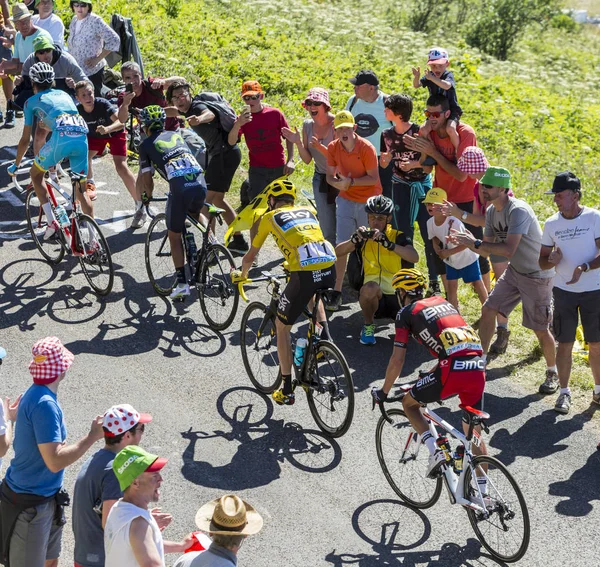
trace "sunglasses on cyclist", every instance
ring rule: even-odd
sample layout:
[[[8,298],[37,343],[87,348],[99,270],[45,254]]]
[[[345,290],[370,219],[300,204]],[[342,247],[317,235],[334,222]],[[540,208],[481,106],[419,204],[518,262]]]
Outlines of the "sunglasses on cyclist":
[[[308,107],[312,106],[317,107],[323,105],[323,102],[319,101],[305,100],[304,103],[305,106]]]
[[[438,118],[444,114],[443,112],[433,112],[426,110],[424,111],[424,115],[428,118],[432,117],[433,118]]]
[[[245,101],[256,100],[260,98],[260,95],[258,94],[256,95],[246,95],[242,96],[242,99]]]

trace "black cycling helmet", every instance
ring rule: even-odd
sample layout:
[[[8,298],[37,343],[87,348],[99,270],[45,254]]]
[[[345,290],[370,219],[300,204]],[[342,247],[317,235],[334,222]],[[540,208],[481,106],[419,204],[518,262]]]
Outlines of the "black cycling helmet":
[[[394,208],[393,201],[389,198],[382,195],[378,195],[369,198],[365,205],[365,211],[369,214],[373,214],[392,215]]]
[[[39,84],[50,84],[54,81],[55,77],[55,72],[53,68],[48,63],[42,62],[38,62],[31,66],[29,73],[29,77],[31,82]]]

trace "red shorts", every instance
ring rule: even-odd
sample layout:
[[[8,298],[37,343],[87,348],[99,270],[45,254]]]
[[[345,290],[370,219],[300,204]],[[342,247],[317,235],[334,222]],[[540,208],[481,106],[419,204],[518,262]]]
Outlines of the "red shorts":
[[[103,153],[107,145],[109,146],[109,151],[112,156],[118,156],[127,157],[127,139],[125,131],[122,131],[110,137],[92,137],[88,136],[88,150],[91,152],[95,151],[98,155]]]

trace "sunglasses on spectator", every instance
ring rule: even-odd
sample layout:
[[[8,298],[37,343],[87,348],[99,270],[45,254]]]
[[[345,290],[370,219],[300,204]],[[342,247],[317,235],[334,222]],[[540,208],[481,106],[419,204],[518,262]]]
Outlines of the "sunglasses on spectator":
[[[252,100],[256,100],[260,98],[260,95],[258,94],[256,95],[246,95],[242,96],[243,100],[246,101]]]
[[[50,53],[54,50],[50,48],[46,48],[48,49],[42,49],[35,52],[39,54],[45,54]]]
[[[433,117],[434,118],[438,118],[444,114],[443,112],[431,112],[425,109],[424,114],[427,118]]]
[[[72,6],[76,8],[83,8],[89,6],[87,3],[79,2],[73,2]]]
[[[318,107],[324,104],[320,101],[305,100],[304,104],[308,107],[313,106]]]
[[[495,186],[484,184],[482,184],[482,187],[486,189],[493,189],[494,187]]]

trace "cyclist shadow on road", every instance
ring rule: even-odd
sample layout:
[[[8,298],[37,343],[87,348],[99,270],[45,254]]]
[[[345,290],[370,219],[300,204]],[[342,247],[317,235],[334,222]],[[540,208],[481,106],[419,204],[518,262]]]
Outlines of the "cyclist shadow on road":
[[[337,567],[352,565],[360,567],[373,567],[442,566],[446,567],[498,565],[505,565],[482,553],[480,543],[474,538],[468,540],[464,547],[451,543],[446,543],[438,550],[415,550],[427,543],[431,535],[431,525],[425,513],[408,506],[399,500],[379,499],[362,504],[354,513],[352,519],[352,526],[357,535],[371,546],[375,553],[336,553],[335,549],[324,558],[328,563]]]
[[[183,454],[182,474],[186,480],[202,486],[231,491],[237,491],[267,485],[281,476],[282,462],[286,461],[304,472],[321,473],[335,469],[341,461],[341,448],[336,442],[318,431],[303,429],[299,424],[271,418],[274,409],[270,400],[252,388],[246,387],[236,387],[227,390],[220,395],[217,401],[217,409],[222,418],[230,424],[230,431],[217,430],[210,432],[188,430],[180,434],[190,442]],[[220,466],[194,459],[197,444],[210,439],[221,439],[238,444],[236,453],[229,463]],[[199,454],[205,455],[207,451],[198,450]]]

